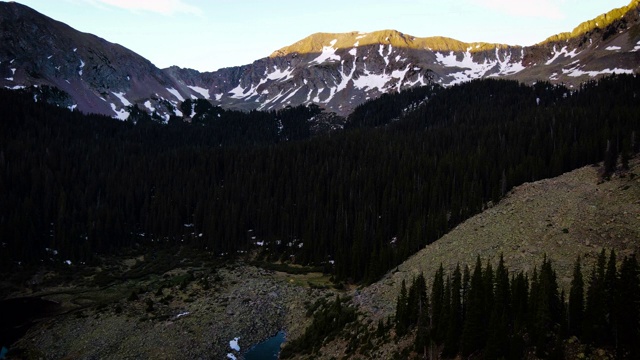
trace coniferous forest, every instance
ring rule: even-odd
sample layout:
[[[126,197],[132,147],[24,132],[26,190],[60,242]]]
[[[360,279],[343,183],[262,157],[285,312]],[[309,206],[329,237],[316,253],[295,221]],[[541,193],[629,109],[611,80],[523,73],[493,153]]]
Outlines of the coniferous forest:
[[[345,130],[314,135],[309,118],[326,115],[316,106],[289,108],[275,112],[231,112],[197,100],[181,106],[186,114],[196,113],[189,123],[174,117],[165,125],[135,108],[127,122],[74,112],[34,100],[32,93],[0,90],[0,263],[3,270],[40,262],[53,248],[63,260],[92,263],[98,254],[106,254],[141,245],[164,244],[186,244],[227,257],[249,249],[260,249],[264,261],[286,260],[305,265],[323,266],[337,281],[370,282],[464,220],[496,202],[513,187],[523,183],[551,177],[576,168],[605,160],[605,175],[638,151],[640,79],[633,76],[613,76],[572,89],[543,82],[530,86],[503,80],[475,81],[445,89],[434,87],[387,96],[361,105],[346,122]]]
[[[395,327],[396,336],[414,336],[414,351],[421,355],[440,354],[447,359],[461,355],[465,358],[478,354],[487,359],[525,359],[527,352],[534,352],[536,357],[556,359],[576,358],[577,354],[567,354],[571,349],[564,340],[574,337],[587,346],[586,357],[595,348],[608,349],[618,359],[636,359],[640,357],[639,331],[640,269],[635,255],[624,258],[618,267],[615,252],[611,251],[608,256],[603,249],[588,277],[583,277],[580,258],[576,260],[569,295],[558,288],[556,272],[548,259],[530,273],[510,273],[501,256],[495,271],[489,261],[484,265],[479,257],[472,269],[466,264],[463,270],[459,264],[452,273],[445,274],[442,265],[434,276],[429,293],[424,275],[417,276],[409,286],[404,281],[396,304]]]

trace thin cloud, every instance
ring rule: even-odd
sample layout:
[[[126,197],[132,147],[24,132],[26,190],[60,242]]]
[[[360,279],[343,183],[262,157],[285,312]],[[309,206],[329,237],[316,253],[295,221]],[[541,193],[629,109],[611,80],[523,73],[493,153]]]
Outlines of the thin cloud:
[[[553,19],[563,19],[565,16],[558,5],[558,1],[548,0],[472,0],[472,2],[480,6],[492,9],[509,15],[518,16],[533,17]]]
[[[202,15],[202,10],[195,6],[187,4],[182,0],[134,0],[136,1],[128,0],[84,0],[87,2],[97,5],[107,5],[112,7],[116,7],[133,11],[145,11],[154,12],[166,15],[181,13],[197,15]]]

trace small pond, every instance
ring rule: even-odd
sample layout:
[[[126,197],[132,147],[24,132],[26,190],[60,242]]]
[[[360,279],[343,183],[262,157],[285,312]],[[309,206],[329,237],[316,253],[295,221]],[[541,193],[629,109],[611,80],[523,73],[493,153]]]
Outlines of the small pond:
[[[33,325],[35,321],[53,315],[58,309],[60,304],[56,302],[36,297],[25,297],[21,298],[16,298],[1,300],[0,305],[0,359],[4,359],[11,345],[25,334],[29,327]]]
[[[280,347],[285,339],[285,335],[284,331],[281,331],[272,337],[252,347],[244,356],[244,360],[278,359],[280,351]]]

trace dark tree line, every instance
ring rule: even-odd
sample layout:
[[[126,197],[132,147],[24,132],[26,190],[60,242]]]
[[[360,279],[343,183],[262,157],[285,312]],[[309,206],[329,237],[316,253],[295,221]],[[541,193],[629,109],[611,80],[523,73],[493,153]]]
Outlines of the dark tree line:
[[[539,268],[535,268],[532,274],[519,273],[510,275],[501,256],[495,271],[489,262],[483,267],[479,256],[472,272],[467,265],[462,272],[460,266],[445,277],[443,266],[435,273],[431,288],[431,296],[427,298],[427,286],[423,275],[416,277],[408,289],[403,281],[396,305],[395,328],[396,336],[405,336],[413,330],[415,352],[424,357],[440,355],[446,358],[474,356],[490,359],[521,359],[530,351],[543,358],[563,359],[564,340],[575,335],[588,349],[601,348],[609,349],[619,359],[637,359],[640,355],[640,269],[635,255],[627,256],[617,267],[615,252],[611,251],[607,262],[604,249],[591,273],[586,293],[579,258],[576,262],[569,298],[558,287],[556,274],[550,261],[546,257]]]
[[[431,92],[426,102],[384,127],[362,127],[310,138],[308,119],[321,111],[314,107],[298,107],[275,112],[231,113],[198,101],[183,106],[192,123],[175,118],[162,126],[141,112],[133,111],[131,121],[122,122],[104,117],[71,112],[39,102],[34,104],[29,94],[0,91],[0,229],[2,265],[7,267],[19,261],[32,264],[50,256],[44,248],[56,249],[65,260],[91,261],[96,253],[109,253],[138,244],[183,243],[218,253],[233,254],[263,241],[264,257],[325,266],[339,280],[372,281],[468,217],[482,211],[490,201],[498,201],[512,186],[548,177],[603,160],[606,153],[614,154],[616,164],[636,152],[640,103],[634,98],[640,89],[640,80],[630,76],[617,76],[586,84],[574,92],[542,82],[531,88],[512,81],[483,80]],[[416,102],[410,93],[399,107]]]

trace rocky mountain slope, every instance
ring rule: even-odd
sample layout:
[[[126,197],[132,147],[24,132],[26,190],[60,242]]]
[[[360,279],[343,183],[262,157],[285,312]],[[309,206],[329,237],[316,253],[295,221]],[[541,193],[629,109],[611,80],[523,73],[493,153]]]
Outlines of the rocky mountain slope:
[[[640,250],[640,245],[637,240],[640,235],[640,161],[636,159],[630,163],[630,170],[617,173],[610,181],[601,181],[599,166],[588,166],[554,178],[525,184],[515,188],[496,205],[464,222],[434,243],[427,246],[375,283],[353,291],[353,303],[361,312],[359,324],[368,324],[358,330],[348,329],[345,336],[328,339],[311,355],[300,354],[296,359],[324,359],[347,358],[357,359],[380,358],[407,358],[414,347],[413,336],[398,338],[387,335],[370,335],[380,328],[379,322],[394,316],[402,282],[409,284],[422,272],[427,280],[427,292],[431,289],[434,274],[442,263],[446,275],[452,273],[457,264],[473,266],[478,256],[496,266],[501,252],[508,270],[515,272],[523,270],[530,274],[547,256],[557,274],[558,285],[568,294],[575,259],[580,255],[585,282],[602,249],[615,250],[619,260]],[[580,346],[574,346],[575,338],[567,341],[566,359],[580,358]],[[361,334],[364,339],[375,339],[358,349],[349,336],[360,339]],[[604,349],[599,349],[592,354],[594,360],[611,358]]]
[[[0,69],[0,86],[15,89],[31,86],[46,85],[53,86],[62,90],[69,94],[70,98],[64,105],[84,111],[126,118],[128,114],[124,108],[129,105],[136,104],[151,111],[155,108],[160,112],[165,114],[192,91],[188,88],[177,83],[146,59],[119,45],[111,43],[94,35],[79,32],[63,23],[51,19],[25,6],[13,2],[7,3],[1,2],[0,7]]]
[[[178,104],[188,98],[203,98],[225,108],[245,110],[269,110],[314,103],[341,115],[347,115],[359,104],[382,94],[433,83],[447,86],[474,79],[490,77],[506,77],[530,83],[541,80],[564,83],[576,86],[581,82],[598,76],[615,73],[634,73],[640,71],[640,1],[634,0],[628,5],[582,24],[571,32],[553,36],[537,45],[526,47],[484,43],[466,43],[443,37],[419,38],[392,30],[379,31],[370,33],[314,34],[251,64],[202,73],[194,70],[175,67],[161,70],[135,53],[90,34],[82,33],[17,3],[0,3],[0,87],[17,88],[49,84],[63,90],[71,96],[65,105],[86,112],[95,112],[126,119],[128,114],[127,106],[134,104],[150,113],[154,111],[166,119],[171,115],[182,116]]]
[[[473,266],[477,256],[496,265],[500,255],[504,254],[505,265],[512,271],[533,271],[534,266],[539,266],[545,256],[551,260],[558,274],[559,286],[568,292],[574,263],[578,255],[582,256],[583,272],[588,274],[602,248],[616,250],[619,259],[640,251],[640,177],[640,161],[636,159],[631,162],[629,171],[618,173],[609,181],[600,181],[600,166],[588,166],[564,174],[558,177],[524,184],[515,188],[496,205],[462,223],[440,239],[424,248],[378,282],[362,290],[355,299],[372,318],[377,319],[392,315],[395,310],[395,302],[403,279],[409,282],[422,272],[430,282],[441,263],[446,272],[453,271],[457,264]]]

